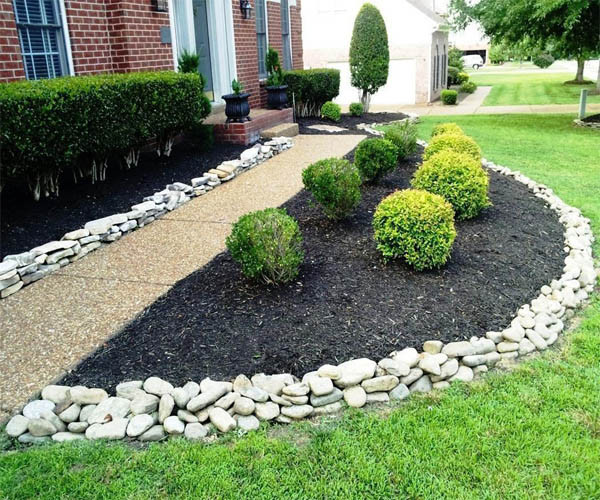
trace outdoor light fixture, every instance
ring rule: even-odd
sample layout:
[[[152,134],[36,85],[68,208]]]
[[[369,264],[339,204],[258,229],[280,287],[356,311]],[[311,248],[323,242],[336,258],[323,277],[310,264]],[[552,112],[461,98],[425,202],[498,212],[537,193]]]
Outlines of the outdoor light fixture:
[[[168,0],[154,0],[155,8],[156,12],[168,12]]]
[[[251,19],[252,15],[252,6],[249,0],[240,0],[240,11],[241,9],[243,19]]]

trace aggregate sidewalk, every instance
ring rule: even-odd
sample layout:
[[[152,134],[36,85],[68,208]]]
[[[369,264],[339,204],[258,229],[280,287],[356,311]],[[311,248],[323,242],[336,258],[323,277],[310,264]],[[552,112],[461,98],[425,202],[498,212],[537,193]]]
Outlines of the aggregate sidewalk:
[[[46,385],[62,375],[83,358],[106,341],[180,280],[207,263],[225,249],[225,239],[237,217],[251,211],[280,205],[302,189],[301,172],[306,166],[322,158],[342,156],[355,147],[365,136],[343,135],[334,137],[323,135],[303,135],[294,138],[294,147],[183,206],[151,224],[95,252],[0,302],[0,422],[17,410]]]

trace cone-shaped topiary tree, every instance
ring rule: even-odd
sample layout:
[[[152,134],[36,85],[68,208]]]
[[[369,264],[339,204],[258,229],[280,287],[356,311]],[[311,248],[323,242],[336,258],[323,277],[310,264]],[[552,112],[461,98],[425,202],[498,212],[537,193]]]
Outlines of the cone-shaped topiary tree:
[[[387,31],[384,20],[379,10],[373,4],[365,3],[360,10],[355,20],[350,48],[351,85],[362,91],[361,100],[365,111],[368,111],[371,95],[377,92],[379,88],[386,84],[389,70],[389,52]]]

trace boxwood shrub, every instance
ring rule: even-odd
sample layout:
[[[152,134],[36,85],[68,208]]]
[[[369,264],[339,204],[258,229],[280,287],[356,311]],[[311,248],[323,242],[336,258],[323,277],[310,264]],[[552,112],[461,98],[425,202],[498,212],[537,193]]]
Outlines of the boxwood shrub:
[[[361,116],[364,112],[364,108],[362,103],[358,102],[354,102],[349,105],[349,111],[352,116],[356,116],[357,117]]]
[[[385,260],[396,259],[402,259],[418,271],[441,267],[445,264],[450,256],[452,247],[456,234],[454,223],[454,212],[451,205],[440,196],[421,190],[406,189],[408,190],[398,191],[388,196],[378,205],[373,219],[374,235],[378,249],[382,254]]]
[[[324,103],[321,109],[321,117],[335,122],[339,122],[341,118],[341,107],[337,104],[333,102],[329,101]]]
[[[288,91],[289,103],[294,102],[296,115],[303,117],[311,116],[320,117],[321,108],[324,103],[332,100],[339,95],[340,81],[340,74],[339,70],[324,68],[316,68],[314,69],[299,70],[289,71],[284,73],[284,84],[288,86]]]
[[[458,84],[458,76],[461,70],[459,68],[451,66],[448,66],[448,78],[447,85],[449,86]]]
[[[297,276],[304,257],[302,246],[302,236],[297,221],[286,213],[285,209],[269,208],[249,213],[239,218],[233,226],[231,234],[226,238],[226,245],[235,261],[240,264],[243,274],[248,278],[261,280],[269,284],[276,284],[289,282]]]
[[[461,127],[460,127],[455,123],[441,123],[434,127],[432,132],[431,137],[434,137],[438,135],[450,133],[452,134],[456,134],[460,135],[464,133]]]
[[[63,78],[0,84],[0,177],[3,183],[10,182],[29,183],[37,199],[42,194],[57,193],[60,174],[67,168],[74,168],[81,174],[91,173],[93,179],[102,179],[109,157],[127,158],[135,163],[136,154],[129,154],[156,137],[159,153],[169,154],[174,136],[209,115],[210,103],[203,92],[202,81],[199,75],[168,72],[152,72]]]
[[[451,150],[457,152],[468,154],[477,161],[481,162],[481,150],[475,141],[471,137],[461,134],[455,134],[448,133],[437,135],[432,138],[429,144],[425,149],[423,159],[426,160],[440,151],[445,150]]]
[[[432,156],[420,166],[414,175],[411,184],[413,188],[420,189],[442,196],[453,206],[457,220],[469,219],[475,217],[486,207],[490,205],[488,196],[489,178],[479,162],[467,154],[455,152],[450,150],[442,150]]]
[[[409,155],[415,152],[417,147],[417,130],[415,125],[407,120],[402,122],[388,127],[384,134],[384,138],[394,144],[398,151],[398,160],[404,159]]]
[[[477,88],[477,86],[474,82],[470,81],[465,81],[460,87],[460,92],[467,93],[471,94],[475,92]]]
[[[387,173],[391,171],[397,166],[398,150],[394,144],[386,139],[370,138],[362,141],[358,146],[355,153],[355,164],[359,171],[363,180],[369,182],[376,182]]]
[[[444,105],[454,105],[457,103],[458,97],[458,92],[455,90],[451,90],[445,89],[441,91],[441,99]]]
[[[303,183],[306,189],[311,192],[316,201],[321,204],[326,215],[333,219],[341,219],[350,214],[361,201],[360,186],[362,182],[358,169],[347,160],[336,158],[330,158],[316,162],[305,169],[302,174]]]

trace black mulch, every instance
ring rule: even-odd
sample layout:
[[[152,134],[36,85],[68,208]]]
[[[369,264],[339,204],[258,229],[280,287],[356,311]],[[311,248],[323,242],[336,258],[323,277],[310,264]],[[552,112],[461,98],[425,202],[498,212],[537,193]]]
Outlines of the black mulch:
[[[595,114],[584,118],[582,121],[588,123],[599,123],[600,121],[600,114]]]
[[[129,170],[109,167],[106,180],[92,185],[88,178],[75,185],[70,172],[63,176],[59,198],[44,198],[37,202],[33,200],[31,194],[23,188],[7,185],[0,197],[0,256],[23,252],[54,239],[60,239],[65,233],[82,227],[87,221],[130,210],[131,205],[141,202],[143,198],[163,189],[166,184],[178,181],[187,183],[193,178],[226,160],[238,158],[244,147],[231,145],[215,145],[211,151],[200,151],[188,144],[175,145],[170,158],[158,158],[154,152],[142,153],[138,166]]]
[[[310,135],[321,135],[325,134],[338,135],[346,135],[350,134],[355,135],[359,134],[364,135],[368,133],[355,127],[359,124],[373,124],[384,123],[401,120],[409,116],[402,113],[392,113],[382,112],[380,113],[365,113],[359,117],[355,117],[348,114],[342,114],[340,122],[334,122],[325,119],[309,117],[310,118],[297,118],[300,133]],[[340,132],[325,132],[308,128],[313,125],[330,125],[346,129],[348,129]]]
[[[348,220],[339,224],[328,221],[303,191],[283,205],[300,223],[306,255],[299,277],[292,283],[275,289],[246,281],[227,252],[219,255],[210,263],[182,281],[62,380],[66,384],[81,384],[111,388],[120,381],[158,375],[176,384],[209,376],[220,379],[241,374],[292,372],[298,376],[325,363],[338,363],[358,356],[379,359],[395,349],[410,346],[419,348],[424,340],[439,339],[445,342],[483,334],[487,330],[504,328],[520,305],[534,297],[541,286],[560,275],[563,261],[562,229],[554,213],[516,181],[492,173],[490,194],[494,205],[475,220],[458,223],[458,234],[449,264],[441,270],[418,273],[397,262],[384,264],[375,247],[370,224],[377,202],[398,188],[406,188],[419,158],[414,156],[376,186],[365,185],[360,209]]]

